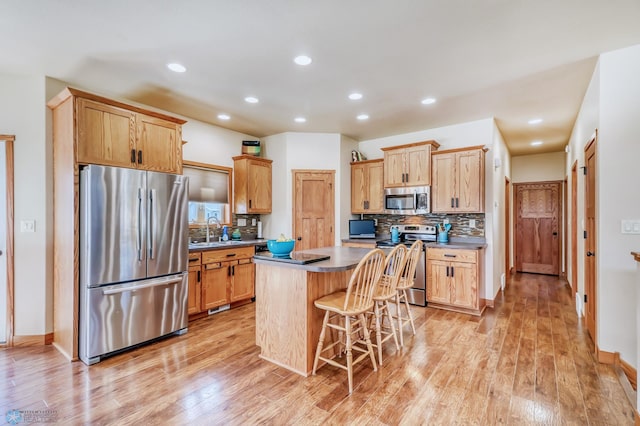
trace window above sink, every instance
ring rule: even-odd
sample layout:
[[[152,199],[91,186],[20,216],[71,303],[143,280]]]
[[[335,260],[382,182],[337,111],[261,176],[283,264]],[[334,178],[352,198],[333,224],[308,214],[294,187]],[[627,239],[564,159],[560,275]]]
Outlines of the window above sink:
[[[206,226],[207,219],[213,217],[219,220],[220,224],[225,225],[232,225],[230,198],[232,191],[232,168],[188,161],[183,161],[183,174],[189,178],[189,228],[197,228]]]

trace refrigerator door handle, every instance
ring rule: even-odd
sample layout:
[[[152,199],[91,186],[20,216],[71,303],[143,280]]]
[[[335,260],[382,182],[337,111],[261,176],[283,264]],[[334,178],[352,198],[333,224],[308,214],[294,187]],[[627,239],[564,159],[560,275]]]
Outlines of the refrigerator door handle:
[[[157,230],[157,222],[155,219],[155,210],[154,201],[156,198],[156,190],[151,188],[149,196],[149,258],[154,260],[155,246],[155,238]]]
[[[165,285],[174,285],[183,282],[183,275],[178,277],[165,278],[151,281],[140,285],[128,287],[128,286],[111,289],[103,290],[102,295],[111,295],[140,290],[147,288],[160,286]]]
[[[138,210],[137,231],[137,245],[138,261],[143,261],[142,254],[142,230],[143,226],[142,219],[142,208],[143,188],[138,188],[138,207],[137,212]]]

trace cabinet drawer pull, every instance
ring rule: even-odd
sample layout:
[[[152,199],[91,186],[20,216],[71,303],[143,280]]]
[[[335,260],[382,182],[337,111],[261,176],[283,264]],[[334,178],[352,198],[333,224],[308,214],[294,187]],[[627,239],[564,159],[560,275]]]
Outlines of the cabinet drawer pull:
[[[199,260],[197,257],[195,258],[189,258],[188,261],[191,262],[195,262]]]
[[[236,256],[236,253],[230,253],[225,255],[227,256],[225,257],[232,257]]]
[[[444,254],[444,257],[454,258],[458,256],[454,254]]]

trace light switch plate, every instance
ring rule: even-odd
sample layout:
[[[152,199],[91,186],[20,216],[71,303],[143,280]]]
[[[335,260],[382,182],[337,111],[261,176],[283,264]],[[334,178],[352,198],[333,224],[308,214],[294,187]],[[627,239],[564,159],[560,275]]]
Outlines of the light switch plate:
[[[476,226],[476,220],[474,219],[470,219],[469,222],[469,227],[471,228],[475,228]]]
[[[35,221],[33,220],[22,220],[20,223],[20,231],[23,232],[35,232]]]
[[[443,218],[443,223],[445,224],[449,224],[449,219],[445,218],[444,220]]]
[[[246,219],[242,218],[239,218],[237,221],[237,225],[240,226],[246,226]]]
[[[640,220],[622,220],[621,223],[621,233],[624,234],[640,234]]]

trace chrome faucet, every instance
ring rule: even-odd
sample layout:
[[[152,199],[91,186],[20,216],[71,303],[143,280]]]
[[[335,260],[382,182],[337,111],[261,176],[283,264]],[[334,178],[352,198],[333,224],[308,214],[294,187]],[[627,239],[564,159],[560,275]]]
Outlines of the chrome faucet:
[[[222,228],[221,227],[221,224],[219,220],[216,216],[210,216],[207,218],[206,225],[206,242],[209,243],[210,241],[210,228],[209,226],[212,219],[214,220],[218,229]]]

